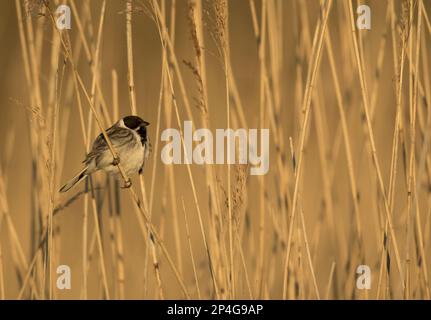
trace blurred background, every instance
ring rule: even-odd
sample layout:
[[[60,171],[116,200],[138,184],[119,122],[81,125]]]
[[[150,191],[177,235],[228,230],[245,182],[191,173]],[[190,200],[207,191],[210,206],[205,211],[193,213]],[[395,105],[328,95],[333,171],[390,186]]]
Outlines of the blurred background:
[[[430,155],[428,151],[431,89],[429,75],[430,40],[429,1],[376,1],[340,1],[251,0],[33,1],[1,1],[0,6],[0,73],[0,107],[2,123],[0,127],[0,298],[49,299],[152,299],[167,298],[358,299],[429,298],[430,218]],[[185,120],[193,120],[194,128],[226,128],[230,128],[270,128],[270,171],[264,176],[249,176],[247,165],[190,165],[166,165],[160,160],[161,130],[183,126]],[[93,174],[92,183],[96,190],[85,194],[85,182],[64,194],[58,193],[59,187],[79,171],[90,142],[101,132],[90,108],[90,100],[105,129],[124,116],[135,112],[148,122],[152,149],[142,177],[132,177],[133,188],[145,206],[140,212],[127,191],[101,173]],[[364,100],[351,28],[351,13],[356,24],[356,8],[363,3],[371,8],[371,30],[355,30],[366,91]],[[61,3],[71,7],[71,29],[60,31],[55,28],[55,10]],[[56,287],[58,265],[71,267],[71,290],[61,290]],[[357,266],[368,265],[371,271],[371,289],[357,289]],[[144,213],[158,232],[159,239],[148,236]],[[307,87],[312,90],[307,103]]]

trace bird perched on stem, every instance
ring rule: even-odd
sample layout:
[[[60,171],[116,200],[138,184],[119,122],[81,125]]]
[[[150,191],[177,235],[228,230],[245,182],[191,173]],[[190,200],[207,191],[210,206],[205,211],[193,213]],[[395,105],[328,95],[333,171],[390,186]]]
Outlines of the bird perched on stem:
[[[150,145],[146,127],[150,124],[137,116],[126,116],[118,121],[106,131],[108,137],[121,162],[121,166],[128,178],[137,173],[141,174],[145,161],[148,157],[150,150]],[[90,151],[83,162],[85,166],[78,174],[61,187],[60,192],[66,192],[74,186],[96,171],[101,170],[107,173],[118,177],[120,174],[118,166],[118,160],[114,158],[102,133],[94,140],[91,151]],[[130,182],[126,182],[125,188],[130,186]]]

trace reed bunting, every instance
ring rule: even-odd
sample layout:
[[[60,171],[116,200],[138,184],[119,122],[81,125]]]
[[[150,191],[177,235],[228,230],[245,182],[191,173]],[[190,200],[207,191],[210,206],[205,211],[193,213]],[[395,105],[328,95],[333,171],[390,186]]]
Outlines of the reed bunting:
[[[150,145],[146,127],[150,124],[136,116],[126,116],[115,123],[113,126],[105,131],[110,140],[121,162],[121,166],[128,178],[137,173],[141,174],[143,169],[144,163],[150,152]],[[94,140],[91,151],[90,151],[83,162],[85,164],[85,168],[63,186],[61,187],[60,192],[65,192],[94,172],[99,170],[103,170],[109,174],[114,175],[118,177],[120,173],[117,165],[102,133]]]

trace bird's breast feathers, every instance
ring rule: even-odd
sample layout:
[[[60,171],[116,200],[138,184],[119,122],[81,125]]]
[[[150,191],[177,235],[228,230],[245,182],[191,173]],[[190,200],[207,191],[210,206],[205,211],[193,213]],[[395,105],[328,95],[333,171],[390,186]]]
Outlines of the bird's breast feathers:
[[[145,143],[144,146],[141,142],[141,139],[138,133],[133,130],[127,129],[132,136],[133,134],[133,139],[126,139],[129,141],[126,143],[118,143],[119,141],[112,140],[113,145],[120,159],[120,165],[125,172],[127,176],[131,176],[139,172],[141,168],[146,157],[146,152]],[[118,167],[112,164],[113,160],[112,154],[109,149],[105,149],[98,157],[97,165],[97,169],[102,169],[111,174],[117,175],[119,172]]]
[[[142,166],[146,156],[146,150],[145,145],[146,144],[142,145],[140,136],[135,131],[131,130],[135,138],[135,143],[130,143],[123,146],[117,150],[119,154],[120,160],[120,164],[124,170],[127,176],[131,176],[139,172]],[[111,168],[116,172],[118,172],[118,168],[114,167],[115,168]]]

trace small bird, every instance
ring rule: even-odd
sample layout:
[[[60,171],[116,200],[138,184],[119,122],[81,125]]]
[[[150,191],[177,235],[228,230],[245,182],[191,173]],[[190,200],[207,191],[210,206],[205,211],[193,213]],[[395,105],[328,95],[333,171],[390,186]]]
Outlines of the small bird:
[[[120,164],[128,178],[137,173],[141,174],[143,169],[144,164],[150,152],[150,144],[147,133],[146,127],[150,124],[137,116],[126,116],[118,121],[105,132],[110,140],[120,160]],[[101,170],[118,177],[120,174],[118,167],[118,162],[114,158],[102,133],[93,142],[91,151],[87,155],[84,161],[85,168],[63,186],[61,187],[60,192],[65,192],[84,179],[96,171]],[[130,181],[124,186],[126,187],[130,186]]]

